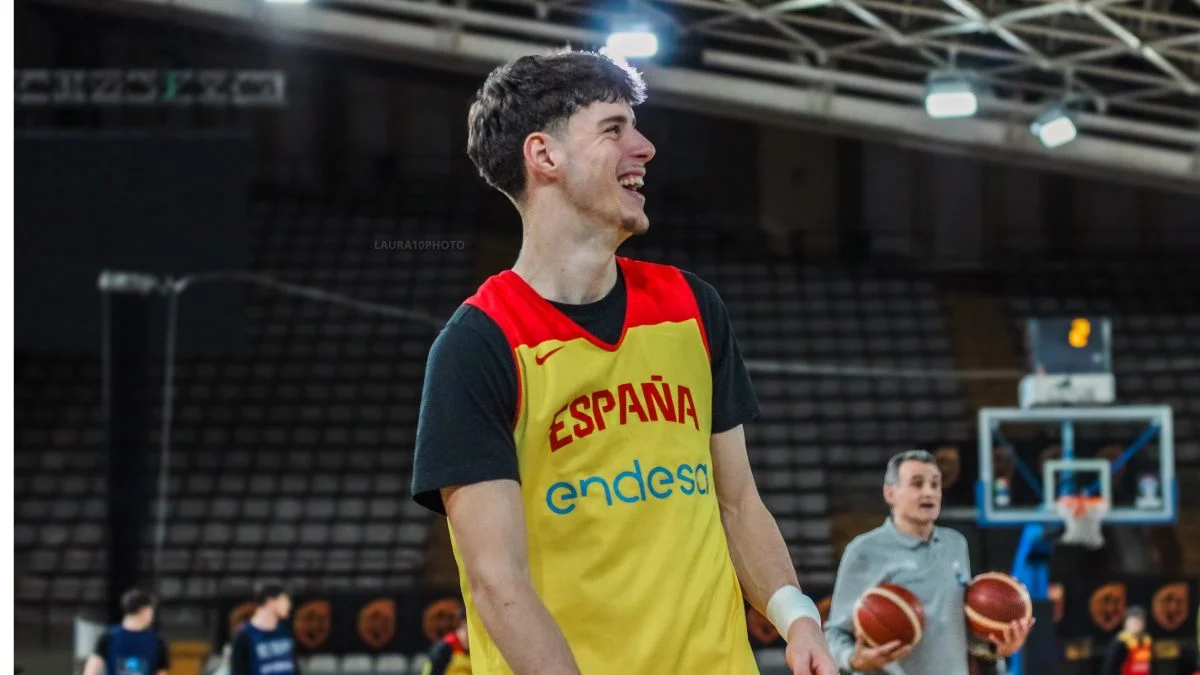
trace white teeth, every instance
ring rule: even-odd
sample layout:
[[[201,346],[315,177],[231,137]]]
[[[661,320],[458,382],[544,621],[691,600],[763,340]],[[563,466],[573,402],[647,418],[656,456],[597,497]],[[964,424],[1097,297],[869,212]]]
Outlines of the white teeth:
[[[619,180],[619,184],[626,188],[639,189],[644,186],[644,179],[640,176],[628,176]]]

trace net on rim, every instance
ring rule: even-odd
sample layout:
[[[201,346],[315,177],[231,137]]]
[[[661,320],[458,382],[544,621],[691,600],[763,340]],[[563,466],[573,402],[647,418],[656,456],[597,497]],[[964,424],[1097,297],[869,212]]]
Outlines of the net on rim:
[[[1062,517],[1066,529],[1060,539],[1061,543],[1078,545],[1097,550],[1105,544],[1101,529],[1103,517],[1108,512],[1110,504],[1102,497],[1071,495],[1058,497],[1056,504],[1058,514]]]

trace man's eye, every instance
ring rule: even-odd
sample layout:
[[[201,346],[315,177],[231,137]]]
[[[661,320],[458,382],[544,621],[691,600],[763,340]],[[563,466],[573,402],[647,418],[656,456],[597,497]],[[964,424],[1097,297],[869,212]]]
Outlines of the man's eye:
[[[610,127],[605,131],[608,132],[615,133],[619,133],[620,129],[620,127],[616,125]]]

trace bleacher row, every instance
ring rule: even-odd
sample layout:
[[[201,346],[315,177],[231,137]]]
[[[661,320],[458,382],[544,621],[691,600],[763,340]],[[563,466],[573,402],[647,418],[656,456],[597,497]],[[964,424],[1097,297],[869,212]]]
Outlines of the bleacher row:
[[[412,444],[425,355],[439,324],[357,307],[350,308],[253,286],[246,293],[244,346],[228,354],[183,355],[176,365],[170,464],[168,526],[158,566],[164,624],[199,623],[215,597],[244,592],[259,578],[284,579],[294,590],[407,588],[421,575],[429,516],[407,497],[411,478]],[[27,622],[66,621],[77,611],[95,611],[103,600],[105,494],[100,366],[94,355],[18,354],[17,491],[18,616]],[[471,251],[460,248],[380,249],[373,242],[465,238],[428,225],[428,213],[420,209],[367,217],[267,198],[250,209],[254,271],[357,299],[414,310],[427,317],[447,317],[467,292]],[[157,473],[160,365],[154,364],[149,388],[154,416],[147,432]]]
[[[317,654],[310,656],[300,657],[299,664],[302,672],[308,675],[420,675],[427,661],[423,655],[413,658],[400,654],[350,654],[339,656],[324,654]],[[209,662],[206,672],[210,672],[216,666],[216,658]]]
[[[421,675],[427,660],[423,654],[410,658],[400,654],[384,654],[380,655],[360,654],[350,654],[339,656],[321,654],[300,658],[301,671],[307,675]],[[756,655],[759,666],[764,674],[783,672],[787,672],[783,650],[762,650]],[[211,672],[217,662],[214,657],[207,665],[205,672]]]
[[[210,579],[210,596],[244,591],[258,578],[281,579],[296,591],[398,589],[415,586],[422,571],[429,515],[408,498],[417,407],[427,349],[440,324],[467,292],[472,252],[459,248],[379,249],[374,242],[465,239],[448,231],[415,201],[392,216],[360,215],[354,207],[306,208],[288,199],[263,199],[253,207],[256,271],[358,300],[415,311],[431,320],[418,320],[361,307],[351,307],[255,288],[246,312],[249,344],[245,353],[197,363],[179,378],[191,384],[180,396],[173,445],[180,460],[171,467],[172,508],[163,562],[163,596],[185,602],[203,601],[205,589],[190,582],[199,576]]]
[[[36,355],[17,352],[15,364],[14,549],[17,578],[15,586],[16,622],[34,624],[50,619],[68,620],[78,607],[94,607],[103,601],[103,571],[106,567],[103,524],[105,509],[105,481],[103,457],[104,431],[100,405],[101,383],[99,360],[83,355]]]

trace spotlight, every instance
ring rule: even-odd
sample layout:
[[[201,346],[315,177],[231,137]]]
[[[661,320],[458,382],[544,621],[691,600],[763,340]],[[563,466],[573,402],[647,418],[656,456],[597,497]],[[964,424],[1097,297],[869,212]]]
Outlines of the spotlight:
[[[1046,148],[1055,148],[1070,142],[1076,138],[1077,134],[1076,126],[1064,107],[1060,105],[1054,105],[1041,114],[1030,126],[1030,130]]]
[[[975,85],[966,74],[956,71],[931,74],[928,80],[925,101],[925,108],[930,116],[937,119],[965,118],[973,116],[978,111],[978,99]]]
[[[647,29],[639,27],[633,29],[614,32],[610,34],[603,52],[608,55],[618,59],[639,58],[647,58],[655,55],[658,50],[658,40],[656,35]]]

